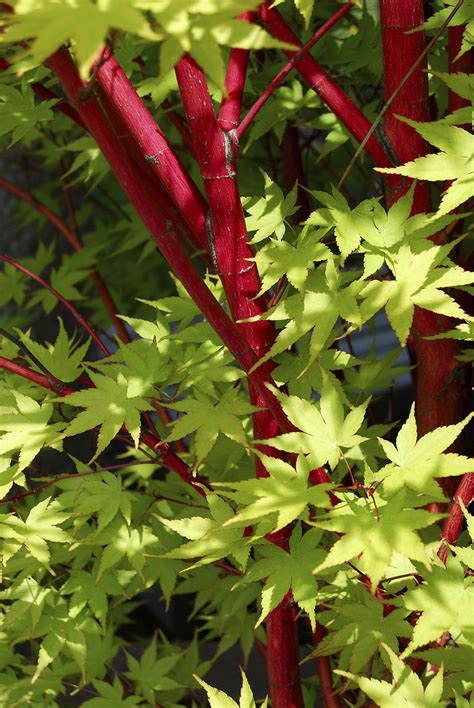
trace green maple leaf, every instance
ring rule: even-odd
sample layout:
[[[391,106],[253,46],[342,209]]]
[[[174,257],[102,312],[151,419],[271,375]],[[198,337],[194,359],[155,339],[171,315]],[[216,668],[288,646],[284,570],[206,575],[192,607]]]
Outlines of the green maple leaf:
[[[400,708],[400,706],[429,706],[433,708],[440,705],[443,689],[443,671],[441,667],[425,689],[420,678],[401,660],[389,646],[384,645],[384,649],[388,656],[390,662],[393,678],[392,683],[360,676],[336,669],[334,672],[354,681],[361,689],[367,695],[378,705],[384,708]]]
[[[342,402],[335,387],[328,384],[323,387],[319,404],[313,403],[302,399],[296,396],[287,396],[281,393],[277,394],[283,409],[291,423],[298,428],[298,432],[291,432],[272,438],[269,442],[272,446],[287,452],[306,454],[308,464],[311,468],[318,467],[328,463],[332,469],[336,467],[343,455],[342,450],[351,448],[364,442],[367,438],[357,434],[362,425],[369,399],[361,405],[354,408],[345,416]]]
[[[412,508],[412,498],[403,490],[392,496],[388,504],[375,494],[377,513],[372,499],[356,498],[347,494],[341,495],[344,502],[328,513],[325,519],[309,522],[318,527],[344,535],[333,544],[324,562],[314,569],[315,574],[329,567],[337,566],[362,555],[364,570],[371,580],[372,591],[374,591],[390,563],[393,552],[397,551],[405,557],[420,561],[429,568],[430,562],[426,548],[415,530],[430,526],[444,515]]]
[[[159,543],[157,538],[150,527],[143,525],[140,529],[130,528],[128,524],[117,515],[112,523],[94,537],[95,544],[105,546],[101,555],[97,577],[98,583],[107,570],[126,558],[144,584],[145,582],[143,571],[148,556],[159,551]]]
[[[164,351],[160,351],[155,342],[147,339],[138,339],[126,344],[120,343],[117,351],[110,356],[96,362],[92,365],[100,371],[104,371],[109,375],[116,375],[121,372],[127,381],[127,387],[128,395],[132,398],[136,396],[144,397],[156,395],[155,385],[167,382],[174,367],[168,360],[168,353],[163,347]]]
[[[311,19],[312,14],[314,5],[314,0],[294,0],[296,8],[298,9],[301,14],[303,18],[305,23],[305,27],[308,28],[309,23]]]
[[[286,220],[299,210],[296,204],[296,184],[285,198],[279,186],[262,170],[265,188],[265,196],[260,198],[247,197],[242,199],[243,206],[250,216],[246,217],[246,224],[248,232],[255,232],[251,243],[257,243],[273,235],[280,241],[286,232]]]
[[[326,260],[332,255],[328,247],[320,243],[320,239],[324,236],[324,232],[313,230],[309,232],[306,228],[299,237],[297,243],[293,245],[285,241],[273,239],[258,252],[255,259],[262,281],[262,286],[259,294],[262,294],[268,290],[284,276],[297,290],[303,291],[309,271],[312,270],[315,261]]]
[[[456,12],[449,22],[449,26],[457,26],[464,25],[462,45],[456,58],[457,59],[472,48],[472,38],[474,31],[474,0],[464,0],[462,4],[456,8]],[[444,0],[445,7],[432,14],[427,21],[420,25],[412,31],[428,30],[440,28],[451,13],[456,4],[456,0]]]
[[[451,695],[464,694],[468,689],[472,688],[472,670],[471,668],[474,664],[474,648],[466,645],[452,646],[449,645],[441,646],[418,652],[414,655],[436,666],[444,665],[445,675],[445,694],[449,696]],[[456,708],[471,708],[473,695],[470,703],[469,700],[456,702]]]
[[[97,476],[100,478],[81,478],[77,479],[71,478],[61,482],[61,486],[65,490],[59,498],[62,507],[70,509],[76,516],[83,516],[88,519],[93,515],[97,515],[97,532],[101,531],[112,522],[116,515],[121,512],[126,522],[130,524],[131,510],[130,493],[123,492],[121,479],[119,475],[115,475],[110,472],[104,472]]]
[[[24,85],[21,90],[12,86],[2,85],[0,89],[0,136],[12,132],[11,145],[27,136],[31,139],[39,136],[36,125],[52,120],[54,114],[51,109],[57,101],[53,100],[43,101],[35,105],[33,92],[28,85]]]
[[[154,14],[166,39],[160,47],[160,77],[163,79],[185,53],[190,54],[217,85],[223,89],[225,80],[225,66],[220,45],[246,49],[260,49],[268,47],[294,48],[293,46],[275,39],[262,28],[237,18],[241,13],[254,7],[248,0],[215,0],[211,2],[204,0],[181,0],[178,6],[174,0],[136,0],[135,5]]]
[[[151,705],[155,705],[156,701],[155,692],[159,692],[173,690],[180,687],[179,683],[166,675],[173,669],[181,657],[179,653],[157,658],[156,635],[141,656],[139,660],[127,653],[128,670],[124,673],[130,680],[134,682],[135,692],[144,697]]]
[[[172,432],[167,438],[167,442],[181,439],[195,431],[196,466],[207,456],[214,446],[220,433],[247,447],[247,439],[241,420],[238,416],[251,414],[259,409],[237,398],[238,392],[233,388],[226,391],[218,401],[214,402],[204,394],[196,391],[196,398],[174,403],[168,407],[186,414],[174,423]]]
[[[81,345],[75,340],[74,335],[70,340],[63,324],[62,320],[58,317],[59,325],[59,329],[57,338],[54,344],[51,344],[45,347],[31,339],[29,332],[25,334],[17,330],[20,340],[24,343],[26,347],[51,374],[60,381],[67,382],[71,382],[78,378],[82,372],[81,363],[88,350],[90,343],[89,339]]]
[[[100,426],[100,432],[97,439],[97,449],[92,461],[103,451],[123,426],[129,431],[136,448],[138,445],[141,425],[140,420],[140,412],[150,410],[151,406],[142,398],[135,396],[130,396],[128,383],[123,374],[119,373],[116,380],[105,376],[90,375],[95,387],[90,389],[73,393],[62,399],[70,405],[76,407],[85,408],[69,424],[64,434],[66,437],[76,435]]]
[[[362,319],[356,297],[364,287],[363,281],[355,281],[345,285],[344,280],[353,280],[353,275],[340,273],[336,258],[328,258],[326,265],[319,266],[308,278],[305,291],[286,298],[262,316],[253,319],[266,319],[274,321],[288,321],[284,328],[278,332],[275,342],[268,352],[260,359],[255,368],[276,355],[287,350],[307,333],[311,330],[309,365],[316,359],[325,346],[339,318],[340,317],[356,327],[362,326]]]
[[[122,30],[153,41],[161,36],[152,31],[144,15],[129,0],[65,0],[15,0],[15,13],[7,16],[5,20],[7,27],[0,41],[11,43],[28,41],[30,47],[21,55],[28,58],[27,68],[40,64],[64,44],[72,43],[82,78],[86,78],[111,29]]]
[[[66,582],[61,586],[61,595],[71,595],[68,613],[70,617],[75,618],[80,614],[84,607],[89,606],[92,613],[99,621],[104,628],[108,611],[108,603],[107,596],[121,596],[123,593],[123,589],[114,575],[110,574],[105,574],[98,583],[97,572],[91,573],[81,569],[74,569]]]
[[[469,199],[473,195],[472,187],[474,176],[474,136],[462,128],[439,121],[432,123],[419,123],[399,116],[399,119],[411,126],[428,142],[440,149],[440,152],[420,157],[400,167],[390,168],[376,168],[380,172],[404,175],[412,178],[432,181],[449,180],[454,181],[444,193],[436,216],[447,214]]]
[[[226,494],[245,507],[224,522],[224,528],[237,525],[244,526],[249,522],[270,516],[276,516],[276,521],[272,523],[272,530],[278,530],[283,528],[303,514],[307,515],[308,506],[327,507],[329,501],[327,491],[334,487],[330,484],[323,484],[312,486],[307,480],[312,467],[300,454],[295,467],[284,461],[258,452],[260,458],[271,476],[256,479],[230,483],[215,483],[220,488],[235,490]]]
[[[411,625],[403,619],[403,610],[395,610],[384,617],[384,605],[367,592],[365,588],[356,586],[354,592],[334,604],[329,611],[320,616],[320,621],[328,627],[328,633],[318,645],[316,651],[312,652],[311,656],[326,655],[341,652],[339,659],[339,666],[348,665],[350,671],[359,672],[379,650],[382,642],[389,646],[393,651],[398,651],[398,638],[411,636]]]
[[[195,674],[193,674],[196,681],[205,689],[209,702],[210,708],[256,708],[256,703],[245,673],[241,669],[242,677],[242,686],[238,704],[224,692],[211,686]],[[268,704],[268,699],[266,698],[261,705],[261,708],[267,708]]]
[[[343,195],[333,187],[332,194],[318,191],[312,192],[313,196],[327,206],[312,213],[306,223],[334,229],[337,245],[341,254],[343,263],[347,256],[358,248],[362,239],[373,227],[372,212],[378,201],[374,199],[364,200],[352,210]]]
[[[258,559],[238,585],[259,581],[265,579],[261,594],[261,613],[256,625],[259,626],[273,609],[281,602],[291,588],[292,598],[309,617],[313,631],[316,627],[315,609],[317,597],[317,583],[312,571],[316,559],[325,555],[324,549],[318,548],[321,532],[315,529],[309,530],[303,536],[299,523],[293,531],[289,543],[289,553],[277,546],[268,542],[258,548],[259,552],[264,558]]]
[[[51,403],[38,404],[35,400],[16,391],[12,391],[17,406],[0,415],[0,430],[4,433],[0,438],[0,455],[19,450],[18,465],[17,473],[28,467],[41,449],[47,445],[57,449],[60,445],[60,432],[65,426],[61,423],[48,424],[53,412],[53,407]]]
[[[457,644],[463,644],[472,645],[474,638],[474,587],[471,576],[465,577],[464,569],[460,562],[455,557],[448,557],[446,567],[437,559],[429,575],[425,574],[424,578],[425,582],[406,593],[398,603],[408,611],[415,610],[422,613],[415,625],[410,643],[403,653],[402,658],[408,656],[417,648],[439,639],[444,632],[449,632]]]
[[[417,492],[428,495],[434,499],[443,500],[444,496],[440,487],[435,481],[434,477],[443,477],[467,473],[472,470],[472,459],[457,454],[444,452],[457,438],[474,415],[472,413],[461,422],[455,425],[440,427],[418,439],[414,403],[408,419],[401,428],[397,436],[396,445],[381,438],[379,440],[390,463],[379,470],[374,476],[374,480],[383,480],[384,491],[389,495],[407,486]]]
[[[225,526],[225,522],[234,516],[232,508],[216,494],[210,493],[206,496],[210,511],[210,516],[192,516],[180,519],[170,519],[156,515],[163,525],[190,541],[164,554],[164,558],[185,559],[192,559],[198,557],[202,557],[200,561],[193,564],[191,568],[207,564],[224,557],[232,555],[244,566],[247,560],[250,548],[243,540],[241,528],[229,528]]]
[[[466,314],[453,298],[441,288],[460,286],[474,282],[474,275],[458,267],[445,268],[439,266],[439,262],[444,253],[439,247],[427,245],[421,252],[414,252],[408,244],[403,244],[387,263],[396,280],[374,280],[364,287],[359,294],[365,299],[360,308],[363,320],[366,321],[385,305],[387,316],[403,347],[406,343],[413,318],[415,305],[440,314],[456,318],[471,320],[470,316]]]
[[[123,695],[124,690],[119,677],[115,674],[113,684],[102,681],[96,680],[92,682],[99,696],[88,700],[82,704],[88,708],[130,708],[142,704],[142,697],[134,696],[129,696],[125,699]]]
[[[4,515],[1,521],[2,529],[2,535],[5,540],[2,552],[2,557],[4,563],[16,553],[23,545],[39,563],[49,568],[50,554],[47,541],[62,543],[68,543],[72,540],[69,534],[57,526],[69,519],[69,515],[61,512],[58,502],[52,502],[50,497],[37,504],[29,513],[25,521],[13,515]]]

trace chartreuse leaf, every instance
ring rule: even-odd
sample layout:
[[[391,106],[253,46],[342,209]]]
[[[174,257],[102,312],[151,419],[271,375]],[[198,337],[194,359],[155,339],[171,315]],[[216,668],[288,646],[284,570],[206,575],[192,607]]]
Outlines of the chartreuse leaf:
[[[220,488],[235,490],[226,494],[245,508],[239,510],[237,514],[229,517],[224,523],[225,528],[237,525],[245,526],[249,521],[253,521],[270,515],[277,518],[272,523],[272,530],[278,530],[283,528],[303,514],[307,515],[308,506],[326,507],[329,502],[327,492],[334,487],[330,484],[321,484],[314,486],[308,480],[309,472],[314,467],[301,454],[298,458],[296,468],[283,460],[275,457],[270,457],[259,452],[258,455],[269,473],[269,477],[261,477],[257,479],[238,482],[215,483]],[[275,447],[274,438],[270,444]]]
[[[141,697],[137,696],[129,696],[124,699],[124,689],[118,675],[115,675],[113,684],[104,681],[94,680],[93,685],[100,696],[85,701],[83,705],[89,708],[131,708],[143,703]]]
[[[474,585],[470,576],[465,577],[464,568],[456,557],[449,556],[445,567],[437,558],[430,574],[423,573],[425,582],[403,595],[397,603],[408,612],[414,610],[423,613],[418,618],[413,630],[412,638],[402,657],[408,656],[416,649],[440,638],[444,632],[449,632],[457,644],[473,646],[474,638]]]
[[[311,19],[312,14],[314,5],[314,0],[295,0],[295,5],[303,17],[305,24],[306,28],[307,28]]]
[[[435,523],[443,515],[413,508],[413,498],[403,490],[390,497],[389,503],[375,494],[374,498],[357,498],[347,493],[340,496],[344,503],[340,503],[323,518],[308,522],[318,527],[344,535],[333,544],[324,561],[312,571],[317,573],[324,569],[342,564],[362,554],[364,570],[371,580],[373,593],[390,563],[393,552],[397,551],[404,556],[421,562],[430,569],[430,560],[425,546],[416,531]]]
[[[365,285],[362,281],[354,281],[351,274],[342,275],[339,270],[337,258],[329,256],[326,264],[322,264],[308,277],[304,292],[293,295],[283,300],[275,307],[269,310],[263,317],[254,319],[267,319],[275,321],[288,321],[284,328],[280,330],[272,347],[258,362],[258,366],[282,352],[286,351],[296,342],[312,329],[309,349],[310,353],[309,364],[319,356],[340,317],[356,327],[361,327],[363,321],[357,300],[358,295]],[[346,285],[347,280],[352,281]]]
[[[459,52],[455,58],[457,59],[472,48],[472,38],[474,31],[474,0],[464,0],[456,10],[455,15],[450,19],[449,25],[454,27],[464,25],[463,32],[463,38]],[[439,28],[444,24],[457,4],[456,0],[444,0],[444,7],[431,15],[426,22],[420,25],[412,31],[418,31],[426,29],[430,30]]]
[[[62,508],[72,510],[76,516],[89,518],[93,515],[97,517],[97,532],[101,531],[112,522],[116,515],[120,512],[126,521],[130,524],[131,512],[130,492],[126,493],[122,489],[121,477],[110,472],[105,472],[93,477],[80,477],[76,479],[72,478],[64,480],[60,483],[64,491],[59,498]]]
[[[391,494],[401,490],[406,486],[421,494],[425,494],[435,499],[442,500],[444,496],[440,487],[435,481],[434,477],[443,477],[467,473],[472,470],[472,459],[457,454],[444,452],[459,436],[474,414],[470,414],[461,422],[455,425],[440,427],[418,439],[414,403],[411,409],[409,418],[399,431],[396,442],[396,446],[382,438],[378,438],[390,463],[384,466],[374,475],[374,479],[383,481],[384,492]]]
[[[90,375],[95,387],[87,390],[75,392],[62,399],[72,406],[84,408],[69,424],[64,434],[66,437],[76,435],[100,426],[100,432],[98,436],[96,453],[92,459],[96,458],[107,446],[123,426],[127,429],[137,448],[140,434],[140,412],[150,410],[150,404],[142,398],[130,395],[128,382],[123,374],[119,373],[116,380],[106,376],[92,374]]]
[[[260,198],[243,198],[242,203],[250,216],[246,217],[246,224],[248,232],[255,232],[251,242],[256,243],[273,236],[280,242],[286,231],[286,220],[299,210],[296,204],[296,184],[285,198],[279,186],[262,170],[265,189],[265,196]]]
[[[465,520],[468,532],[471,539],[471,544],[469,547],[455,546],[449,546],[457,559],[461,561],[466,567],[473,571],[474,571],[474,517],[467,510],[461,498],[458,498]]]
[[[53,406],[49,403],[40,404],[33,399],[16,391],[12,391],[17,406],[6,411],[4,407],[0,418],[0,429],[3,433],[0,438],[0,456],[15,451],[19,451],[18,464],[18,473],[28,467],[41,449],[46,446],[60,448],[60,433],[64,427],[63,423],[48,424],[53,412]]]
[[[320,242],[325,232],[321,231],[305,229],[301,233],[296,244],[292,245],[286,241],[275,239],[270,239],[269,243],[259,250],[255,257],[258,270],[262,280],[261,294],[267,291],[284,276],[287,278],[288,282],[301,292],[304,288],[309,271],[313,269],[315,261],[327,260],[331,255],[329,248]]]
[[[252,691],[245,674],[241,669],[242,677],[242,686],[239,700],[239,704],[222,691],[211,686],[195,674],[193,674],[195,679],[206,691],[209,702],[210,708],[256,708],[256,703]],[[268,702],[267,697],[261,705],[261,708],[267,708]]]
[[[317,191],[312,194],[327,207],[319,209],[311,214],[306,223],[325,227],[334,228],[337,245],[341,254],[343,263],[347,256],[358,248],[365,233],[372,228],[372,212],[377,200],[373,199],[365,200],[355,207],[351,209],[345,197],[334,188],[331,194]]]
[[[16,12],[5,17],[7,27],[0,41],[11,43],[28,41],[28,47],[22,55],[28,57],[28,67],[40,64],[64,44],[72,43],[82,78],[86,78],[111,29],[122,30],[153,41],[159,38],[158,34],[152,30],[144,14],[137,9],[139,3],[126,0],[99,0],[95,3],[90,0],[16,0],[13,4]]]
[[[179,653],[173,654],[159,658],[157,656],[156,635],[138,660],[127,652],[128,671],[124,672],[127,678],[134,682],[135,691],[138,695],[142,696],[152,705],[156,705],[156,693],[164,692],[179,688],[180,684],[168,676],[169,671],[175,667],[181,657]]]
[[[360,295],[365,299],[360,308],[364,322],[384,306],[389,320],[402,345],[406,344],[413,318],[415,305],[451,317],[471,320],[453,298],[442,290],[441,288],[466,285],[474,281],[473,274],[458,268],[437,267],[441,251],[435,246],[428,246],[420,252],[413,252],[408,244],[403,244],[387,262],[394,276],[395,280],[372,280],[361,290]]]
[[[224,88],[225,66],[220,45],[246,49],[261,49],[267,47],[293,48],[293,46],[276,40],[262,28],[237,18],[241,13],[254,7],[249,0],[215,0],[211,3],[206,0],[182,0],[177,8],[174,0],[135,0],[134,5],[150,11],[155,17],[165,38],[160,48],[160,74],[162,79],[172,69],[184,53],[189,53],[209,76],[220,88]]]
[[[336,669],[334,672],[354,681],[368,697],[372,699],[375,703],[383,708],[400,708],[400,706],[423,706],[434,708],[440,704],[443,690],[443,671],[442,666],[425,689],[421,680],[396,654],[388,645],[384,644],[384,649],[388,656],[393,677],[392,683],[376,679],[358,676],[347,672]]]
[[[250,551],[250,546],[246,545],[242,537],[242,530],[238,527],[228,528],[224,523],[234,516],[232,508],[216,494],[208,493],[206,497],[210,511],[210,516],[191,516],[179,519],[169,519],[162,516],[155,515],[163,525],[190,541],[169,551],[164,556],[165,558],[182,559],[193,559],[202,557],[200,561],[193,564],[191,568],[207,564],[226,556],[233,556],[244,568]]]
[[[29,513],[25,521],[13,514],[3,515],[0,521],[1,533],[3,539],[2,560],[5,564],[23,545],[36,560],[49,569],[50,553],[47,541],[62,543],[68,543],[72,541],[71,536],[58,525],[69,519],[69,515],[62,512],[59,504],[48,498],[35,505]]]
[[[11,145],[26,137],[32,139],[38,136],[37,125],[52,120],[53,114],[51,108],[57,100],[48,100],[35,104],[33,92],[27,84],[23,85],[21,89],[3,84],[0,88],[0,136],[11,132]]]
[[[70,576],[61,588],[61,594],[66,596],[71,595],[69,602],[69,608],[68,613],[70,617],[76,618],[87,605],[92,613],[105,628],[108,609],[108,596],[122,596],[123,590],[116,577],[112,574],[107,574],[98,580],[96,569],[91,573],[81,569],[74,569]]]
[[[440,149],[440,152],[420,157],[400,167],[388,168],[376,168],[380,172],[404,175],[412,178],[432,181],[449,180],[454,181],[444,193],[436,216],[447,214],[469,199],[473,195],[474,163],[474,136],[469,132],[459,127],[438,121],[433,123],[422,123],[399,117],[402,121],[413,127],[423,138],[436,147]]]
[[[237,416],[246,416],[259,409],[238,398],[238,391],[232,387],[226,391],[216,403],[207,396],[196,390],[195,398],[173,403],[170,407],[186,414],[174,423],[173,430],[167,438],[167,442],[181,439],[195,431],[196,465],[200,464],[213,448],[220,433],[247,447],[248,445],[245,431],[241,419]]]
[[[317,583],[312,571],[315,560],[319,557],[322,561],[326,551],[318,546],[322,533],[314,528],[302,535],[301,526],[297,524],[292,533],[289,543],[289,552],[267,541],[258,546],[258,555],[264,556],[256,561],[237,586],[265,579],[261,595],[261,613],[256,626],[260,625],[268,615],[285,597],[290,590],[294,601],[308,614],[314,631],[316,627],[315,610],[317,595]]]
[[[368,593],[365,587],[355,587],[350,596],[346,595],[332,606],[329,611],[318,615],[319,621],[328,626],[328,633],[318,644],[316,650],[309,656],[329,655],[340,651],[338,666],[348,666],[350,671],[359,672],[379,650],[382,642],[394,651],[398,651],[399,637],[409,637],[411,633],[411,626],[403,617],[403,610],[394,610],[385,616],[383,603]]]
[[[80,365],[89,348],[89,339],[81,345],[76,341],[74,335],[70,340],[63,324],[62,320],[58,317],[59,325],[59,329],[57,338],[54,344],[51,344],[45,347],[32,340],[29,333],[22,333],[17,330],[20,340],[24,343],[26,347],[50,373],[60,381],[65,382],[71,382],[78,378],[82,372]]]
[[[359,406],[352,409],[346,416],[337,389],[329,383],[323,387],[319,404],[310,402],[295,396],[287,396],[281,393],[276,394],[288,419],[299,431],[283,434],[271,439],[270,444],[278,449],[294,453],[301,453],[307,456],[307,462],[310,468],[319,467],[327,463],[333,468],[337,466],[343,454],[342,449],[349,449],[363,442],[368,438],[357,434],[362,425],[369,400]]]

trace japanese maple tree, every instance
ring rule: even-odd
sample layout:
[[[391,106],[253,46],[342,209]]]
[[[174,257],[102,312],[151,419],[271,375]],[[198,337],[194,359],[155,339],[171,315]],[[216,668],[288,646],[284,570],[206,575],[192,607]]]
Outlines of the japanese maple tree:
[[[248,0],[14,0],[1,4],[0,140],[6,152],[0,187],[14,205],[7,232],[26,233],[34,250],[21,254],[13,241],[2,245],[0,357],[1,700],[2,706],[63,705],[73,700],[90,707],[142,706],[299,707],[472,705],[474,660],[473,523],[468,508],[474,497],[474,473],[468,438],[472,327],[471,216],[474,176],[472,47],[474,9],[472,0],[284,1],[253,3]],[[150,588],[165,600],[192,594],[195,638],[185,646],[159,631],[140,651],[123,630]],[[220,656],[239,643],[243,665],[263,661],[269,696],[255,695],[244,670],[238,703],[206,676]],[[57,335],[45,338],[37,321],[53,320]],[[202,644],[214,647],[212,659],[203,659]],[[400,389],[401,376],[411,380],[411,388]]]

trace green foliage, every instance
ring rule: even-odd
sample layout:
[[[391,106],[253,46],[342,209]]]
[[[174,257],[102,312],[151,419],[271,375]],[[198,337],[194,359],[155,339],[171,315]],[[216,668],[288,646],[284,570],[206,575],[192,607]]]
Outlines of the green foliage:
[[[242,112],[246,112],[287,60],[275,50],[292,48],[240,16],[258,4],[240,0],[12,0],[13,14],[3,9],[0,43],[8,59],[0,86],[0,140],[16,164],[9,178],[31,192],[32,201],[6,206],[12,229],[1,249],[50,284],[86,317],[111,353],[105,357],[50,292],[7,263],[0,274],[0,573],[0,705],[24,707],[78,704],[100,708],[143,706],[234,708],[267,707],[269,699],[255,695],[243,670],[240,697],[228,695],[207,672],[237,644],[245,665],[266,645],[270,614],[278,607],[308,628],[304,659],[327,659],[341,701],[351,705],[468,707],[473,701],[474,626],[473,618],[474,523],[460,500],[458,517],[466,522],[455,543],[439,539],[451,482],[457,485],[472,468],[472,460],[460,453],[473,415],[429,431],[417,422],[425,402],[398,388],[403,375],[430,377],[406,356],[417,308],[441,327],[426,338],[467,365],[472,359],[473,317],[468,307],[474,281],[467,268],[472,237],[472,135],[466,128],[471,116],[472,75],[446,72],[442,42],[431,52],[433,100],[443,118],[424,124],[401,118],[437,150],[406,164],[377,170],[360,161],[339,190],[335,186],[355,151],[350,131],[313,90],[293,71],[268,99],[249,129],[237,163],[236,203],[243,212],[252,254],[232,277],[237,290],[225,294],[224,281],[193,244],[178,201],[158,189],[160,172],[142,159],[143,150],[97,88],[93,67],[105,45],[111,48],[162,131],[174,151],[199,188],[203,185],[184,124],[206,119],[185,113],[173,68],[186,53],[204,69],[216,112],[225,93],[226,63],[232,48],[251,49]],[[172,274],[132,205],[128,204],[96,140],[61,112],[68,93],[43,63],[66,44],[87,86],[75,105],[78,111],[96,102],[107,128],[133,162],[152,220],[159,213],[190,256],[192,288]],[[311,51],[372,120],[384,99],[377,2],[358,3]],[[145,603],[156,603],[159,595],[167,611],[184,596],[192,599],[188,637],[179,640],[154,630],[141,637],[136,621]],[[205,283],[217,320],[229,314],[240,283],[245,283],[246,306],[241,308],[242,350],[230,350],[192,299]],[[304,42],[338,6],[329,0],[274,3]],[[404,195],[388,209],[383,205],[380,178],[384,173],[431,182],[434,211],[413,214],[415,185],[403,181]],[[472,44],[472,1],[464,0],[451,25],[465,25],[460,57]],[[323,687],[316,675],[302,683],[305,705],[321,705]],[[456,2],[440,2],[424,26],[430,32],[441,26]],[[454,91],[467,104],[446,116],[444,90]],[[266,406],[266,389],[288,420],[280,428]],[[226,216],[230,157],[228,153],[218,214]],[[292,153],[291,130],[297,134],[302,165],[292,172]],[[74,251],[56,230],[61,221],[81,245]],[[258,360],[250,373],[240,363],[252,345]],[[116,311],[128,334],[119,342],[111,311]],[[34,240],[33,255],[21,256],[22,238]],[[58,217],[52,224],[35,208],[42,203]],[[58,98],[39,100],[38,82]],[[185,184],[177,169],[170,177],[178,191]],[[263,312],[252,318],[251,297]],[[255,344],[273,326],[276,336]],[[205,209],[195,219],[203,228]]]

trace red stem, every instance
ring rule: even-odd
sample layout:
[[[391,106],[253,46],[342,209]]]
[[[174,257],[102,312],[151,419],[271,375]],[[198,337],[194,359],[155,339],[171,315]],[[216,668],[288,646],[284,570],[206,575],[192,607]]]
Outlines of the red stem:
[[[326,656],[320,656],[316,658],[316,667],[323,696],[323,704],[324,708],[341,708],[341,704],[337,695],[335,695],[332,677],[332,673],[329,658]],[[326,631],[324,627],[318,623],[313,636],[314,643],[316,647],[322,640],[326,634]]]
[[[0,259],[23,273],[46,289],[68,309],[77,321],[89,335],[101,350],[105,356],[109,356],[110,352],[97,335],[92,327],[87,321],[68,300],[43,279],[39,276],[35,274],[27,268],[16,261],[4,255],[0,255]]]
[[[50,210],[47,206],[35,199],[32,195],[0,176],[0,186],[30,205],[40,213],[62,233],[76,252],[81,250],[82,244],[78,236],[72,231],[66,225],[59,216]],[[117,309],[110,293],[106,285],[98,271],[94,269],[91,273],[91,276],[98,292],[122,341],[126,342],[131,341],[124,324],[117,316]]]
[[[344,5],[318,29],[309,41],[304,44],[300,50],[292,55],[289,62],[282,68],[255,102],[237,128],[237,136],[239,140],[270,97],[296,65],[301,57],[307,54],[312,47],[323,37],[332,26],[336,23],[353,7],[353,3],[349,2]]]
[[[462,501],[466,509],[474,499],[474,473],[469,473],[463,477],[455,493],[450,510],[449,515],[444,521],[441,535],[443,542],[438,551],[438,555],[442,562],[446,564],[447,552],[447,548],[446,543],[454,545],[458,539],[464,519],[463,511],[460,502]]]
[[[81,244],[78,238],[66,225],[58,215],[53,212],[45,205],[33,197],[30,193],[23,190],[4,178],[0,176],[0,187],[13,194],[23,201],[31,206],[39,212],[59,230],[67,240],[75,251],[81,250]]]
[[[371,123],[345,93],[310,55],[303,55],[295,65],[296,69],[336,115],[351,134],[361,143],[371,128]],[[276,9],[270,7],[272,2],[268,1],[261,4],[259,12],[260,18],[274,36],[283,41],[296,45],[301,46],[300,42]],[[378,166],[389,166],[393,163],[374,133],[370,138],[364,148]],[[292,51],[285,51],[286,56],[290,58],[296,54]]]
[[[421,436],[438,427],[452,424],[462,418],[465,402],[464,368],[456,358],[460,346],[454,339],[428,341],[424,338],[453,328],[453,320],[415,307],[412,330],[418,367],[416,374],[416,412],[418,435]],[[424,22],[423,0],[380,0],[384,60],[385,94],[386,98],[391,96],[424,49],[425,41],[424,32],[405,33]],[[427,153],[426,144],[414,129],[396,119],[394,115],[402,115],[417,121],[429,120],[428,92],[426,62],[421,62],[396,96],[387,113],[385,121],[385,130],[390,143],[401,162],[407,162]],[[429,212],[431,208],[429,189],[426,183],[418,183],[412,213]],[[409,187],[410,180],[398,178],[387,180],[387,202],[392,205]],[[443,481],[444,491],[449,491],[451,481]]]
[[[232,48],[230,52],[226,73],[225,85],[226,93],[222,100],[218,118],[218,125],[223,131],[237,128],[241,110],[243,92],[246,78],[249,59],[249,50],[236,48]],[[251,22],[253,18],[253,12],[246,12],[241,15],[239,19]]]
[[[255,263],[250,260],[254,255],[248,240],[236,177],[237,147],[234,130],[226,131],[219,126],[208,90],[205,76],[191,57],[185,55],[176,66],[176,73],[190,132],[192,136],[209,203],[208,234],[217,270],[221,278],[234,320],[243,320],[265,312],[265,302],[260,298],[256,298],[261,286]],[[283,601],[270,614],[267,620],[267,665],[272,705],[276,708],[301,708],[303,704],[300,681],[296,616],[292,603]],[[259,320],[255,322],[241,322],[240,329],[254,351],[261,355],[273,344],[275,334],[273,326],[269,321]],[[271,410],[262,410],[253,416],[254,434],[256,439],[272,438],[279,430],[280,422]],[[291,528],[269,535],[269,540],[286,548]],[[261,392],[250,383],[250,393],[253,404],[262,407],[266,404]],[[270,361],[257,369],[270,377],[273,366]],[[263,465],[257,463],[257,475],[267,475]]]
[[[126,130],[138,147],[144,167],[148,165],[162,187],[179,209],[184,220],[196,245],[207,250],[208,246],[205,227],[206,207],[205,201],[184,167],[175,154],[173,148],[151,115],[113,55],[107,49],[100,61],[100,66],[96,74],[96,81],[109,105],[115,109]]]
[[[67,51],[61,50],[48,59],[47,65],[57,76],[109,163],[119,183],[154,239],[159,249],[202,312],[245,371],[249,372],[258,359],[251,345],[240,332],[237,326],[232,322],[199,275],[172,232],[172,223],[165,211],[156,208],[154,198],[156,191],[154,185],[146,173],[137,168],[116,136],[110,131],[110,127],[95,98],[91,96],[81,103],[77,98],[84,85],[70,56]],[[268,370],[261,366],[248,376],[260,392],[264,403],[272,412],[282,430],[289,430],[289,424],[275,396],[268,390],[266,383],[271,381]]]
[[[203,496],[205,496],[205,492],[200,485],[195,483],[199,481],[202,486],[203,481],[193,476],[188,466],[173,452],[168,444],[145,431],[141,431],[140,440],[154,451],[162,455],[161,460],[164,466],[175,472],[185,481],[189,483]],[[11,372],[47,389],[66,397],[75,392],[75,389],[62,383],[52,376],[46,376],[2,357],[0,357],[0,368]]]

